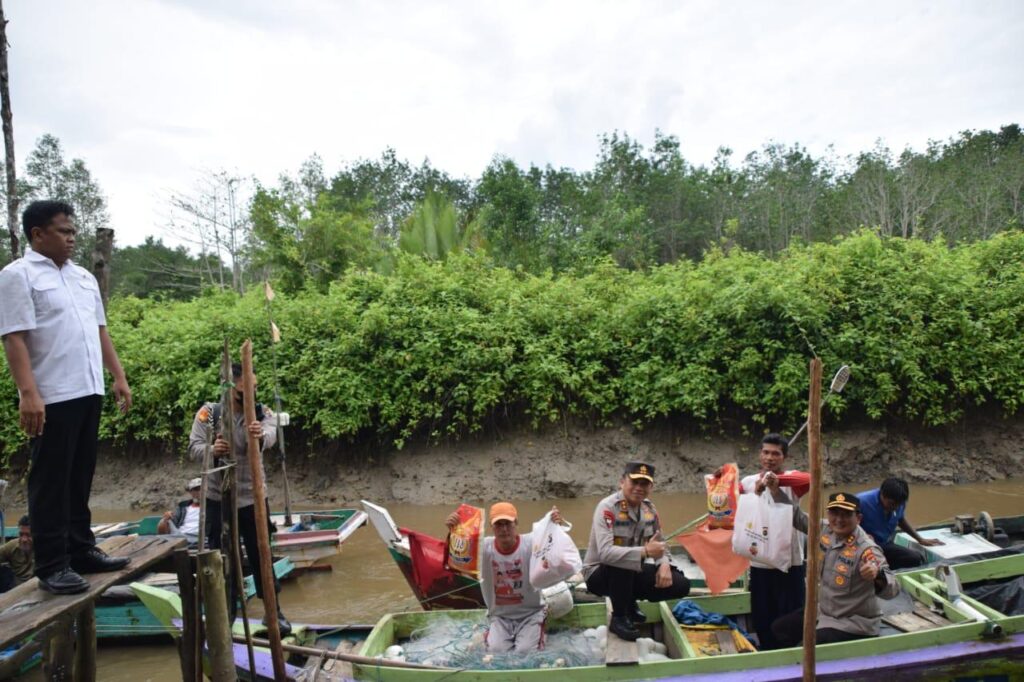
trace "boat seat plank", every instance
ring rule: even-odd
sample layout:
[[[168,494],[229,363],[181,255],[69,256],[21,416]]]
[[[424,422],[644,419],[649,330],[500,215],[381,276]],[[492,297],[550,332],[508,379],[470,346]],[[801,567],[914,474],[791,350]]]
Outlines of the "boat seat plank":
[[[940,626],[925,618],[912,612],[907,613],[893,614],[882,616],[883,622],[903,632],[917,632],[927,630],[934,629]]]
[[[715,632],[716,637],[719,649],[722,654],[733,654],[738,653],[732,634],[731,630],[720,630]]]
[[[606,653],[605,662],[606,666],[614,666],[639,665],[639,655],[637,643],[623,640],[616,635],[609,631],[607,635]],[[610,599],[606,599],[607,617],[607,621],[610,625],[612,610]]]
[[[937,613],[923,604],[915,602],[914,614],[932,623],[939,628],[953,624],[952,621],[947,618],[943,615]]]

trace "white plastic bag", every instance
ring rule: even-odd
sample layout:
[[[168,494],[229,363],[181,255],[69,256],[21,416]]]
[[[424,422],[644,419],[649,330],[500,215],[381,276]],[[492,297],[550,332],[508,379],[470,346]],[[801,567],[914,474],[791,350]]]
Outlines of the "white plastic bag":
[[[548,618],[559,618],[568,614],[572,609],[574,605],[572,590],[568,583],[563,581],[542,590],[542,597],[548,609]]]
[[[536,589],[543,589],[554,585],[570,577],[582,569],[582,561],[579,551],[572,539],[562,527],[551,521],[550,512],[532,526],[532,553],[529,576],[531,585]]]
[[[793,531],[793,510],[791,505],[778,503],[773,500],[770,492],[766,491],[760,495],[749,493],[740,496],[733,532],[732,545],[734,553],[762,564],[787,572],[791,566],[792,560],[791,550]]]

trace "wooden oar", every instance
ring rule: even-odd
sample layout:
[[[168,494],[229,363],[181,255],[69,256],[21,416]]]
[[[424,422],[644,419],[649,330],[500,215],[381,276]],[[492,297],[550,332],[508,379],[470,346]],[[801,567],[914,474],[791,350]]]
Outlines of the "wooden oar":
[[[810,364],[810,384],[808,404],[808,441],[811,482],[809,509],[807,580],[803,628],[803,682],[812,682],[815,678],[815,652],[818,596],[820,581],[822,554],[819,541],[822,515],[822,473],[820,419],[822,402],[820,398],[821,390],[822,366],[820,358],[813,358]]]
[[[266,618],[275,679],[282,680],[286,678],[278,614],[277,597],[274,584],[274,574],[270,549],[269,525],[265,485],[263,474],[262,459],[258,438],[247,430],[248,456],[253,482],[254,511],[259,551],[258,560],[261,568],[262,596]],[[247,339],[241,348],[242,360],[243,400],[246,427],[256,420],[255,401],[255,385],[252,362],[252,342]]]
[[[285,651],[307,656],[314,656],[370,666],[456,672],[456,669],[438,667],[400,661],[369,657],[353,654],[348,654],[323,648],[302,646],[282,643],[281,648]],[[263,647],[270,647],[270,642],[264,639],[256,638],[251,640],[253,645]],[[241,644],[244,638],[236,635],[233,640]]]

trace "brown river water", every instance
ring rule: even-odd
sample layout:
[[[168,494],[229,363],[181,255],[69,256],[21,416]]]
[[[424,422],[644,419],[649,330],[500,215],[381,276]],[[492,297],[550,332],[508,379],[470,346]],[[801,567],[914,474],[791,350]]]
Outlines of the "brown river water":
[[[294,622],[325,623],[373,623],[386,612],[417,609],[417,603],[400,572],[372,527],[366,526],[355,533],[345,544],[342,553],[329,560],[333,571],[309,573],[284,582],[280,600],[284,613]],[[953,487],[912,485],[907,517],[913,524],[919,525],[946,520],[957,514],[987,511],[994,516],[1024,514],[1024,479],[987,483],[966,484]],[[98,679],[108,682],[168,682],[181,679],[176,649],[169,641],[161,644],[112,644],[102,641],[98,653]],[[538,519],[554,504],[558,505],[564,517],[574,524],[573,535],[581,547],[586,544],[591,516],[598,498],[576,498],[559,500],[515,502],[518,508],[524,531],[529,529],[528,519]],[[673,530],[704,512],[705,496],[687,493],[652,494],[666,530]],[[445,532],[443,521],[456,505],[433,506],[391,505],[387,506],[397,524],[441,536]],[[105,522],[137,519],[140,513],[127,510],[94,510],[94,522]],[[260,615],[262,611],[258,600],[250,601],[250,614]],[[860,486],[850,486],[849,493],[875,486],[876,482]],[[23,679],[43,680],[38,668]],[[465,500],[478,505],[490,504],[494,500]]]

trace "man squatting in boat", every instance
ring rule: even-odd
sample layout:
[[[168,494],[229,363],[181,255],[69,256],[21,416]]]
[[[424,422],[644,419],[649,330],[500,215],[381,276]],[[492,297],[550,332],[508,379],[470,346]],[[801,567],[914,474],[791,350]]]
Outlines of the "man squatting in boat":
[[[511,652],[525,653],[543,649],[547,610],[540,591],[532,586],[529,579],[529,569],[532,552],[532,533],[518,533],[518,512],[510,502],[499,502],[491,506],[489,516],[494,536],[483,539],[481,573],[481,589],[487,609],[488,625],[485,640],[488,651],[496,653]],[[445,521],[449,531],[459,525],[459,514],[453,512]],[[558,507],[552,507],[551,520],[558,524],[563,523]]]
[[[854,494],[836,493],[830,496],[826,507],[828,520],[821,520],[819,541],[822,553],[816,636],[817,643],[826,644],[878,636],[881,616],[875,597],[890,599],[898,594],[899,586],[885,559],[883,552],[870,535],[860,527],[859,500]],[[773,626],[774,634],[780,646],[797,646],[802,640],[803,608],[777,619]],[[778,475],[766,473],[764,482],[776,502],[793,505],[793,526],[802,532],[809,533],[809,516],[780,490]]]
[[[256,407],[257,419],[246,425],[244,413],[241,364],[233,363],[232,370],[234,386],[231,390],[235,417],[233,446],[223,437],[221,403],[205,403],[198,411],[193,422],[189,444],[190,458],[203,462],[209,430],[213,429],[215,436],[212,447],[213,455],[219,460],[233,454],[235,473],[235,494],[238,511],[238,531],[251,567],[258,597],[263,600],[263,584],[261,578],[261,565],[254,507],[253,476],[247,452],[249,434],[259,439],[262,465],[262,451],[271,449],[276,443],[276,422],[272,412],[258,403]],[[221,487],[223,479],[223,471],[214,471],[208,475],[206,531],[210,549],[221,549]],[[282,636],[291,633],[291,626],[278,606],[277,616]],[[280,586],[275,576],[274,581],[275,592],[280,592]],[[264,624],[269,615],[264,615]]]
[[[637,607],[637,599],[660,601],[683,598],[689,593],[690,585],[688,579],[670,564],[666,544],[660,537],[660,519],[653,503],[648,496],[654,485],[655,467],[641,462],[631,462],[626,465],[619,484],[619,490],[600,501],[595,510],[583,571],[590,593],[611,598],[612,614],[608,630],[624,640],[635,641],[640,634],[636,625],[646,621],[646,615]]]

